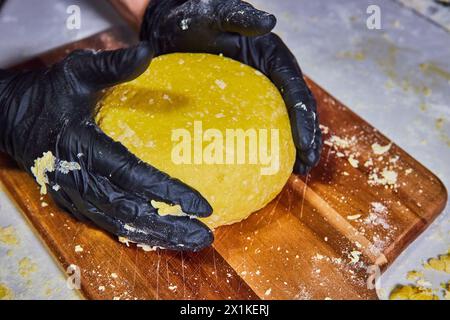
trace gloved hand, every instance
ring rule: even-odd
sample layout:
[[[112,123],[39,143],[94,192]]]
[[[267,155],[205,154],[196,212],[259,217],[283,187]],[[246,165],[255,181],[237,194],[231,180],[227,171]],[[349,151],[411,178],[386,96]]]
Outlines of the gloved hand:
[[[183,183],[142,162],[119,143],[115,142],[103,133],[94,122],[95,105],[102,89],[133,79],[146,70],[154,54],[147,42],[128,49],[95,53],[91,51],[75,51],[61,62],[49,68],[27,72],[0,71],[0,150],[9,154],[30,174],[35,161],[49,151],[56,157],[55,168],[47,173],[48,179],[43,186],[58,204],[80,219],[90,221],[113,234],[127,238],[134,242],[171,249],[197,251],[211,244],[213,237],[212,233],[203,223],[190,217],[160,216],[149,202],[153,200],[180,205],[184,213],[205,217],[211,214],[212,208],[200,194]]]
[[[294,142],[297,150],[297,155],[294,172],[302,174],[308,173],[319,161],[322,148],[322,136],[317,116],[315,99],[305,82],[300,68],[294,56],[280,38],[275,34],[271,32],[276,23],[275,16],[255,9],[249,4],[239,0],[152,0],[145,14],[141,30],[141,40],[150,41],[157,55],[175,52],[202,52],[216,54],[222,54],[258,69],[268,76],[278,88],[282,95],[288,109]]]

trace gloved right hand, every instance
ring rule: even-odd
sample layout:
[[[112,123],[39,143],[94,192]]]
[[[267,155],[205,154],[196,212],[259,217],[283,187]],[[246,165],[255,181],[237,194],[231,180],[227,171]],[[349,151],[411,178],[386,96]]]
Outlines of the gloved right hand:
[[[251,66],[261,71],[276,85],[284,99],[290,119],[293,139],[297,152],[294,172],[305,175],[319,163],[323,143],[315,99],[306,83],[299,65],[295,57],[283,41],[276,34],[271,32],[277,22],[274,16],[265,12],[258,10],[245,1],[235,0],[151,0],[144,17],[141,29],[141,40],[150,41],[157,55],[178,52],[203,52],[223,55]]]
[[[40,181],[43,192],[47,190],[56,202],[79,219],[88,220],[111,233],[138,243],[177,250],[197,251],[211,244],[213,240],[212,232],[201,222],[188,216],[160,216],[149,202],[153,200],[180,206],[186,214],[204,217],[211,215],[212,208],[199,192],[138,159],[122,145],[105,135],[94,122],[95,106],[101,91],[111,86],[133,79],[146,70],[154,54],[146,42],[131,48],[97,53],[90,51],[76,51],[61,62],[49,68],[27,72],[0,71],[0,150],[9,154],[31,175],[36,164],[35,160],[50,152],[54,157],[54,168],[47,166],[46,178]]]

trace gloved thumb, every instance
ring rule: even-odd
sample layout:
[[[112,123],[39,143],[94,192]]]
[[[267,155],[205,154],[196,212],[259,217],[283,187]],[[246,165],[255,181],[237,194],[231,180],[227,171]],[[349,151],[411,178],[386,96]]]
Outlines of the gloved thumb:
[[[67,58],[68,70],[73,73],[80,84],[85,86],[90,90],[101,90],[118,84],[124,82],[131,81],[143,73],[149,65],[154,55],[153,51],[147,42],[142,42],[137,45],[132,47],[110,51],[104,51],[96,52],[84,50],[74,52]]]
[[[274,15],[265,12],[254,8],[252,5],[243,1],[233,0],[229,1],[221,1],[218,8],[217,21],[220,30],[222,31],[238,33],[244,36],[258,36],[266,34],[272,31],[276,24],[276,19]]]

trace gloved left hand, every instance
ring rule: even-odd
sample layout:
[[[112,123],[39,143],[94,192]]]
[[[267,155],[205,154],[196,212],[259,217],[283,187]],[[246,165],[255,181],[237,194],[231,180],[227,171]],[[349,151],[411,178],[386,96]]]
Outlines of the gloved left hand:
[[[212,214],[212,208],[199,192],[138,159],[122,145],[105,135],[94,122],[96,101],[103,89],[133,79],[146,70],[153,56],[153,52],[146,42],[134,47],[113,51],[96,52],[88,51],[76,51],[52,67],[26,72],[0,71],[0,150],[9,154],[28,172],[38,177],[43,191],[48,191],[59,205],[81,220],[87,220],[112,233],[135,242],[172,249],[196,251],[210,245],[213,240],[212,232],[201,221],[185,216],[160,216],[149,201],[154,200],[180,206],[185,213],[204,217]],[[35,161],[50,151],[55,159],[47,159],[49,163],[38,168]],[[46,179],[42,175],[44,167],[47,168]],[[37,169],[34,173],[32,167]]]
[[[297,155],[294,172],[302,174],[308,173],[319,161],[322,148],[322,137],[317,114],[315,99],[305,82],[300,68],[295,58],[288,48],[277,35],[271,32],[277,22],[274,16],[256,9],[246,2],[238,0],[152,0],[145,14],[141,30],[141,40],[150,41],[157,55],[176,52],[201,52],[224,55],[249,65],[261,71],[268,76],[278,88],[282,95],[286,104],[291,122],[292,134],[297,151]]]

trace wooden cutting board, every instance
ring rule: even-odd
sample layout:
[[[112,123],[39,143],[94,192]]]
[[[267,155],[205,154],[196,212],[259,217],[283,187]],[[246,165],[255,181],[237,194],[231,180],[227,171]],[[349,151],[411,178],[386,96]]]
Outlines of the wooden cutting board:
[[[117,239],[90,225],[78,222],[60,209],[48,198],[41,200],[38,188],[33,179],[23,172],[5,155],[0,155],[0,178],[15,201],[64,270],[72,263],[81,269],[81,293],[88,299],[359,299],[377,299],[376,290],[368,288],[367,283],[379,270],[384,271],[400,254],[443,210],[447,197],[445,188],[438,178],[394,144],[384,154],[376,154],[372,147],[375,142],[384,147],[390,143],[388,139],[313,82],[307,79],[318,102],[318,108],[326,142],[320,164],[307,178],[292,175],[281,194],[265,208],[238,224],[216,229],[214,246],[199,253],[179,253],[161,250],[149,252],[119,243]],[[111,49],[127,45],[131,40],[117,28],[49,53],[22,66],[33,67],[51,64],[60,59],[69,51],[76,48]],[[41,206],[42,200],[50,204],[47,208]],[[75,246],[83,248],[83,252],[76,252]]]

